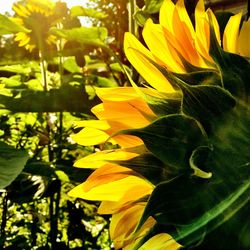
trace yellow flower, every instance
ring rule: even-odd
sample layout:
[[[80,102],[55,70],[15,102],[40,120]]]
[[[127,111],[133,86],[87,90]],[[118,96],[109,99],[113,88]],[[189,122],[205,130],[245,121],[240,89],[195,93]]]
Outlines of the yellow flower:
[[[130,169],[115,164],[116,161],[124,161],[132,159],[147,151],[142,141],[138,137],[123,135],[118,135],[113,137],[111,141],[115,144],[119,144],[121,148],[114,150],[110,150],[98,151],[75,162],[75,167],[96,169],[85,182],[76,187],[68,193],[71,196],[91,200],[97,200],[102,201],[98,211],[101,214],[112,214],[110,230],[110,234],[116,248],[125,247],[135,243],[132,234],[145,207],[145,202],[137,202],[142,198],[150,195],[155,186]],[[147,125],[157,117],[145,102],[132,87],[125,88],[115,88],[105,89],[97,88],[96,91],[102,102],[91,110],[100,120],[90,120],[82,121],[75,123],[79,127],[86,127],[78,133],[72,136],[73,140],[83,145],[95,145],[106,142],[111,135],[121,130],[131,128],[139,128]],[[142,237],[151,228],[154,223],[152,217],[143,227],[138,234]],[[123,223],[125,218],[128,218],[127,225]],[[145,90],[145,92],[150,92],[150,90]]]
[[[249,17],[247,21],[243,21],[242,27],[240,30],[240,26],[242,17],[242,13],[238,13],[230,18],[227,24],[224,32],[223,41],[223,46],[224,50],[230,52],[238,54],[242,56],[250,57],[250,49],[249,45],[250,37],[250,21]]]
[[[86,181],[73,189],[69,193],[70,196],[91,200],[98,200],[102,201],[98,211],[101,214],[112,214],[110,229],[110,234],[116,249],[119,249],[133,243],[134,238],[132,233],[135,229],[141,214],[142,214],[145,204],[137,203],[136,201],[148,195],[150,195],[154,187],[152,184],[141,178],[135,175],[135,173],[129,169],[115,164],[106,163],[91,174]],[[154,223],[151,218],[149,219],[150,223],[145,223],[144,227],[140,231],[140,235],[144,234],[151,228]],[[125,219],[126,223],[123,223]]]
[[[78,133],[72,136],[73,141],[85,146],[101,144],[105,142],[114,134],[121,130],[132,128],[139,128],[148,125],[152,120],[156,119],[156,116],[141,97],[137,93],[132,87],[128,87],[126,88],[109,88],[111,89],[97,88],[96,91],[97,95],[102,99],[102,103],[92,108],[92,111],[99,120],[88,120],[75,123],[79,127],[86,127]],[[133,136],[123,135],[118,135],[109,140],[112,142],[119,145],[124,148],[138,146],[143,144],[139,138]]]
[[[25,2],[15,3],[12,8],[15,12],[15,17],[12,19],[32,32],[29,33],[19,32],[15,35],[15,41],[18,41],[20,47],[24,46],[27,50],[32,51],[36,46],[41,50],[43,40],[49,45],[53,44],[56,40],[55,36],[49,34],[49,30],[53,24],[55,24],[58,19],[58,11],[56,11],[56,3],[50,0],[44,0],[46,1],[38,0],[39,1],[31,0],[26,0]]]
[[[210,15],[217,39],[220,44],[220,35],[219,26],[215,16],[210,9],[206,10],[205,9],[203,0],[198,1],[195,11],[195,29],[189,17],[184,4],[184,0],[178,0],[176,4],[169,0],[165,0],[160,10],[159,20],[159,24],[155,24],[151,19],[148,19],[143,29],[143,38],[148,48],[144,47],[131,33],[125,33],[124,46],[125,53],[130,62],[146,81],[154,88],[162,92],[174,92],[173,88],[162,74],[152,63],[152,61],[166,68],[170,71],[178,73],[185,73],[186,71],[183,62],[183,58],[192,65],[204,68],[215,68],[213,60],[209,54],[210,38],[209,15]],[[237,53],[249,57],[250,51],[248,44],[250,33],[249,31],[250,21],[244,22],[240,32],[239,28],[242,14],[238,14],[230,19],[226,27],[223,42],[223,46],[225,50],[233,53]]]
[[[82,145],[87,146],[102,144],[108,141],[119,145],[118,149],[100,151],[76,161],[75,166],[81,168],[91,168],[95,170],[86,181],[73,189],[68,195],[90,200],[98,200],[102,202],[98,210],[99,214],[111,214],[110,235],[116,249],[129,250],[135,248],[139,242],[141,246],[139,249],[165,250],[177,249],[181,247],[171,236],[165,233],[159,233],[145,241],[145,237],[157,222],[152,217],[148,216],[139,231],[137,228],[147,205],[148,198],[155,188],[154,184],[133,170],[133,166],[123,167],[121,161],[127,162],[135,158],[147,155],[155,157],[155,142],[151,148],[145,146],[142,140],[135,136],[118,133],[123,130],[142,128],[150,124],[158,118],[143,98],[143,94],[155,96],[155,92],[150,88],[138,88],[135,84],[134,88],[127,87],[106,89],[97,88],[96,92],[102,102],[91,110],[99,120],[88,120],[77,122],[76,126],[80,128],[84,127],[80,132],[72,136],[73,140]],[[186,73],[185,63],[190,63],[196,67],[218,69],[209,53],[210,43],[210,22],[212,22],[215,32],[216,38],[220,43],[220,35],[218,23],[211,10],[205,10],[203,0],[198,1],[195,11],[195,29],[188,15],[184,5],[184,1],[180,0],[175,4],[170,0],[165,0],[160,11],[160,24],[154,24],[149,18],[143,30],[143,37],[148,48],[144,47],[132,34],[126,32],[124,46],[126,55],[135,68],[150,85],[160,93],[157,99],[176,91],[161,72],[157,68],[156,64],[160,65],[169,70],[178,73]],[[230,52],[248,55],[249,51],[245,43],[249,36],[249,21],[245,22],[239,33],[241,15],[236,15],[230,19],[226,27],[223,42],[223,48]],[[155,138],[151,135],[166,124],[155,125],[154,130],[147,129],[142,132],[150,134],[149,138]],[[184,110],[181,106],[177,116],[171,113],[170,118],[183,116],[183,121],[192,120],[179,112]],[[178,148],[175,144],[176,138],[169,138],[174,148],[173,153]],[[163,157],[159,159],[157,167],[168,163],[161,161]],[[236,31],[233,36],[229,36],[229,29]],[[181,147],[187,143],[185,137],[181,143]],[[207,90],[217,90],[217,86],[213,86]],[[193,94],[190,87],[188,94]],[[150,160],[146,167],[150,167]],[[166,139],[170,135],[166,133]],[[164,175],[164,181],[168,178]],[[145,242],[139,241],[144,238]],[[192,100],[198,96],[194,95]],[[136,160],[132,163],[137,164]],[[152,177],[151,181],[155,183]],[[152,149],[152,153],[148,151]]]

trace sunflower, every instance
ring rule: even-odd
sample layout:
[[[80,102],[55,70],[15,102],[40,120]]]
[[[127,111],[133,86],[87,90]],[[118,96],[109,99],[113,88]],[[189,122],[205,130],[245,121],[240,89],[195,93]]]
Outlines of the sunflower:
[[[124,46],[124,50],[127,57],[133,66],[150,85],[160,91],[169,93],[175,90],[166,78],[148,59],[149,59],[172,72],[179,73],[185,73],[189,71],[188,64],[198,67],[215,69],[216,65],[209,53],[210,43],[210,38],[209,15],[213,25],[217,40],[220,45],[221,41],[219,26],[215,16],[210,9],[205,10],[204,4],[203,0],[198,1],[195,11],[195,29],[190,19],[184,5],[184,0],[180,0],[175,4],[170,0],[165,0],[160,10],[159,20],[159,24],[155,24],[151,19],[148,19],[142,32],[144,40],[148,48],[144,47],[132,33],[125,33]],[[226,51],[239,54],[243,56],[250,56],[250,52],[248,44],[250,20],[244,21],[241,30],[239,29],[242,15],[241,13],[231,17],[225,29],[223,40],[223,47]]]
[[[75,125],[84,128],[77,134],[72,136],[75,141],[83,145],[91,145],[104,144],[108,141],[120,147],[116,149],[99,151],[75,162],[76,167],[91,168],[96,169],[84,183],[76,187],[70,192],[71,196],[92,200],[100,200],[99,213],[111,214],[110,234],[116,249],[163,249],[179,249],[183,246],[201,249],[217,249],[219,241],[221,249],[246,249],[250,247],[248,239],[249,229],[248,225],[242,226],[244,219],[249,213],[249,191],[250,187],[249,172],[249,99],[250,65],[247,58],[249,51],[246,41],[250,34],[249,21],[244,21],[240,29],[241,14],[233,16],[229,19],[224,32],[222,45],[217,21],[211,10],[205,10],[203,1],[198,2],[195,12],[195,30],[190,20],[182,0],[174,4],[169,0],[165,0],[160,11],[160,24],[154,24],[149,18],[142,32],[148,49],[141,44],[133,35],[126,33],[124,45],[126,54],[131,63],[150,86],[140,88],[131,80],[132,87],[105,89],[97,89],[97,93],[103,102],[92,109],[98,120],[81,121]],[[232,36],[229,31],[234,31]]]
[[[49,29],[58,22],[58,20],[62,17],[63,13],[58,13],[57,6],[58,4],[53,1],[49,0],[42,1],[42,0],[37,1],[33,0],[27,0],[21,1],[13,4],[12,8],[15,12],[14,21],[21,25],[30,30],[29,34],[24,32],[19,32],[15,34],[15,41],[18,41],[20,47],[24,47],[31,52],[35,47],[42,49],[44,40],[46,44],[50,45],[56,42],[56,37],[50,34],[49,33]]]

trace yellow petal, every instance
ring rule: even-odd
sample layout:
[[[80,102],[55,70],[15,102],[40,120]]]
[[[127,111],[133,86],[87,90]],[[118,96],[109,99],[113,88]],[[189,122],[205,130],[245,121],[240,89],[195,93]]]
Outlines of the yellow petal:
[[[24,46],[29,43],[30,39],[30,37],[28,35],[24,34],[24,36],[22,40],[20,40],[19,45],[20,47]]]
[[[84,183],[83,187],[85,192],[87,192],[96,187],[125,178],[128,176],[133,174],[133,171],[129,169],[115,164],[107,163],[107,164],[93,172]]]
[[[126,238],[128,238],[133,235],[132,234],[135,229],[139,219],[141,216],[145,207],[145,203],[143,204],[135,205],[127,209],[113,215],[111,219],[110,228],[110,235],[111,239],[114,244],[116,249],[121,249],[126,243]]]
[[[220,45],[221,43],[220,32],[220,28],[217,20],[214,14],[210,8],[208,10],[207,8],[206,14],[211,16],[211,18],[213,26],[217,40]]]
[[[184,2],[183,0],[179,0],[176,5],[176,8],[173,15],[173,19],[174,19],[173,23],[175,34],[176,39],[179,43],[176,43],[176,48],[183,57],[189,62],[194,65],[202,67],[204,64],[203,60],[199,55],[195,47],[195,34],[194,29],[189,17],[185,8]]]
[[[212,59],[209,54],[210,35],[209,28],[208,17],[205,11],[204,1],[202,0],[200,0],[197,4],[195,10],[195,22],[196,42],[196,47],[201,55],[206,58],[206,59],[211,61]]]
[[[231,17],[230,18],[225,28],[223,38],[223,49],[226,51],[233,53],[237,53],[237,44],[239,33],[240,24],[242,16],[242,13],[239,13]]]
[[[143,141],[139,138],[135,136],[129,135],[120,135],[113,137],[113,140],[123,148],[125,149],[126,148],[141,146],[143,145]]]
[[[154,61],[154,59],[151,53],[130,33],[125,33],[124,44],[124,50],[127,57],[130,62],[146,81],[153,87],[159,91],[164,92],[172,92],[174,91],[171,85],[170,85],[168,81],[159,70],[150,63],[146,58],[147,57],[152,60]]]
[[[152,191],[152,186],[139,177],[132,176],[128,176],[128,177],[112,182],[102,185],[96,187],[87,192],[84,191],[85,185],[85,183],[81,184],[73,189],[68,193],[71,196],[89,200],[113,201],[117,201],[121,200],[126,193],[129,192],[127,195],[132,199],[130,200],[134,200],[134,196],[136,197],[138,196],[142,197],[145,192],[145,194]],[[142,193],[140,192],[144,191],[144,193]],[[139,191],[139,195],[138,194]]]
[[[15,39],[13,40],[17,41],[21,41],[23,38],[24,40],[27,35],[23,32],[19,32],[15,34]]]
[[[165,233],[161,233],[156,235],[151,238],[138,249],[139,250],[149,250],[147,249],[154,250],[175,250],[180,249],[181,245],[176,242],[171,236]]]
[[[109,139],[109,135],[103,131],[93,128],[87,128],[89,127],[82,129],[79,133],[72,135],[71,138],[77,143],[84,146],[90,146],[100,144],[105,142]]]
[[[240,55],[250,57],[250,45],[249,47],[250,41],[250,19],[247,20],[249,21],[243,22],[243,23],[238,40],[238,51]]]
[[[165,28],[171,33],[173,34],[174,33],[173,26],[173,16],[175,8],[175,7],[174,3],[170,0],[165,0],[162,5],[160,9],[159,16],[159,21],[161,25]]]
[[[184,0],[178,0],[176,4],[176,9],[181,22],[186,25],[187,29],[190,33],[187,34],[190,41],[192,41],[192,39],[195,35],[195,33],[193,25],[190,19],[186,9],[185,7]],[[173,22],[175,21],[174,19]]]
[[[103,120],[84,120],[82,121],[75,121],[74,124],[77,128],[83,127],[87,127],[94,128],[102,130],[106,130],[110,128],[110,126],[107,121]]]
[[[12,8],[16,13],[18,16],[22,17],[26,17],[30,15],[30,11],[22,5],[20,4],[13,4]]]
[[[111,201],[103,201],[98,209],[98,213],[103,214],[112,214],[120,211],[129,207],[134,204],[134,202],[141,198],[151,194],[153,190],[154,186],[150,183],[146,182],[145,180],[141,179],[143,183],[135,188],[128,188],[121,199],[120,200],[115,202]]]
[[[98,118],[102,120],[106,120],[113,129],[118,131],[122,129],[131,128],[137,128],[145,126],[149,124],[151,122],[144,115],[141,110],[144,106],[145,112],[145,113],[149,113],[150,111],[151,115],[153,115],[152,111],[142,102],[137,103],[135,102],[111,102],[107,101],[92,108],[92,111]],[[113,121],[113,123],[111,126],[111,121]]]
[[[153,54],[157,61],[159,61],[159,64],[164,65],[171,71],[181,73],[185,72],[182,64],[176,52],[169,47],[163,31],[162,26],[158,24],[154,24],[152,20],[150,19],[149,18],[145,25],[143,31],[143,37],[146,43],[150,50]]]
[[[96,93],[100,99],[104,102],[105,101],[113,101],[117,102],[124,101],[129,101],[140,97],[133,87],[116,87],[114,88],[95,88],[96,92]]]
[[[122,150],[105,150],[107,151],[102,151],[91,154],[75,162],[74,165],[75,167],[84,168],[98,168],[104,165],[108,162],[113,161],[124,161],[129,160],[139,155],[138,153],[135,153]]]

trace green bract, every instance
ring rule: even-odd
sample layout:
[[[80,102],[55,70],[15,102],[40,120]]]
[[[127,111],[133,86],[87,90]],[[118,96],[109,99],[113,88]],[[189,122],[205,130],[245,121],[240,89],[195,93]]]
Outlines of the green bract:
[[[151,237],[162,232],[166,232],[170,234],[186,248],[194,246],[198,249],[250,249],[250,242],[249,207],[250,191],[249,164],[250,160],[249,131],[250,118],[249,97],[250,75],[250,65],[247,59],[238,55],[225,52],[218,44],[213,28],[210,27],[211,38],[210,45],[210,54],[217,66],[217,70],[205,70],[194,66],[189,74],[174,74],[147,58],[165,76],[175,89],[179,89],[181,93],[181,98],[168,98],[166,95],[164,99],[142,95],[159,117],[156,121],[141,129],[124,130],[118,134],[135,135],[143,140],[148,152],[128,161],[118,163],[134,170],[156,185],[155,189],[149,198],[145,209],[135,233],[139,230],[151,215],[157,222],[153,229],[138,243],[134,250],[139,248]],[[191,66],[186,62],[187,68]]]

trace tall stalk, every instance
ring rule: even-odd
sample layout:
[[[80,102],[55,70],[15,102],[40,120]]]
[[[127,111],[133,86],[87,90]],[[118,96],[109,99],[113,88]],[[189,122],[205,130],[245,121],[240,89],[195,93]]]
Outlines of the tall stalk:
[[[47,92],[48,90],[47,72],[47,68],[46,64],[45,55],[44,41],[43,39],[41,30],[37,29],[36,28],[36,33],[38,44],[39,56],[41,73],[42,77],[42,81],[44,92]],[[53,161],[53,153],[51,148],[50,131],[51,130],[49,124],[48,125],[49,112],[46,112],[46,128],[48,139],[47,150],[48,148],[48,161],[51,162]]]
[[[63,48],[63,41],[61,37],[58,41],[57,45],[57,49],[59,58],[59,66],[58,64],[59,69],[60,79],[60,85],[62,88],[63,80],[63,64],[64,60],[62,52]],[[62,154],[62,141],[63,123],[63,113],[61,110],[59,113],[59,131],[58,148],[57,159],[59,159],[60,161]],[[58,28],[62,28],[60,22],[58,25]]]
[[[129,32],[135,35],[136,37],[138,34],[138,29],[137,24],[135,20],[134,15],[136,11],[137,6],[136,4],[136,0],[129,0],[128,7],[128,18],[129,26],[128,24],[129,30]]]

